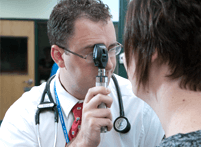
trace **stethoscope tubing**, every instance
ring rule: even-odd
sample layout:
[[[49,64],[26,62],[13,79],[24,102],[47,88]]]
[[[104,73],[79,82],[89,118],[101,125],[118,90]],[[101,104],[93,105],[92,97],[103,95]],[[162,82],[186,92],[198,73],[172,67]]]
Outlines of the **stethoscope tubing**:
[[[50,78],[47,82],[46,87],[45,85],[45,90],[43,92],[41,100],[39,105],[38,106],[38,108],[36,112],[35,118],[36,128],[37,138],[39,146],[40,147],[41,147],[40,136],[39,130],[39,126],[40,120],[39,121],[40,113],[44,110],[50,110],[54,112],[55,118],[55,130],[54,143],[54,147],[56,147],[57,134],[58,130],[58,112],[56,106],[57,106],[54,102],[51,94],[49,88],[50,90],[50,83],[55,76],[55,75],[51,77]],[[45,94],[47,94],[50,102],[46,102],[46,103],[44,102],[45,96]],[[54,105],[51,107],[45,107],[45,104],[49,104],[47,103]],[[39,107],[41,105],[43,106],[44,104],[44,107],[40,108]]]
[[[119,106],[120,116],[124,116],[124,109],[123,104],[122,97],[118,83],[116,77],[115,78],[114,74],[112,74],[112,78],[114,82],[116,89],[119,103]]]
[[[39,128],[39,124],[36,125],[37,129],[36,130],[38,143],[39,145],[39,147],[41,147],[40,141]]]
[[[55,126],[55,133],[54,142],[54,146],[52,147],[56,147],[57,137],[58,128],[58,124],[56,121]],[[39,130],[39,124],[36,125],[37,129],[36,131],[37,135],[37,138],[39,146],[40,147],[41,147],[40,139]]]
[[[57,138],[58,128],[58,123],[56,121],[55,126],[55,137],[54,141],[55,139],[54,143],[54,147],[56,147]]]

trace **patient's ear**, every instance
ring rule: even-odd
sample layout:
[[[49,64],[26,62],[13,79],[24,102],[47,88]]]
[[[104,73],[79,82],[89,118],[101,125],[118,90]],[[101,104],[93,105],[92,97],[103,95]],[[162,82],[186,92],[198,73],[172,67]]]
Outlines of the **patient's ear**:
[[[64,50],[60,48],[56,45],[52,45],[51,48],[51,55],[52,59],[56,62],[58,66],[62,68],[65,67],[64,60],[62,56],[64,54]]]
[[[156,60],[158,57],[158,53],[159,52],[155,51],[152,56],[152,58],[151,62],[157,61]]]
[[[120,57],[121,58],[123,59],[123,63],[126,71],[127,71],[127,66],[126,62],[125,53],[122,53]]]

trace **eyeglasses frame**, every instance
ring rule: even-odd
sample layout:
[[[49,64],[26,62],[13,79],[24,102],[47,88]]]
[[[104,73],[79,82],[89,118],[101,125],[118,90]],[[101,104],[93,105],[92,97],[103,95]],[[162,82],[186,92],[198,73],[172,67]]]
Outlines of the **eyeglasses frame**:
[[[59,45],[57,45],[58,47],[64,49],[65,51],[69,51],[68,52],[73,54],[81,58],[86,59],[88,58],[86,57],[92,53],[94,52],[92,52],[90,53],[85,56],[83,56],[72,51],[66,48]],[[122,49],[123,45],[118,42],[117,41],[117,46],[114,47],[109,50],[108,53],[109,55],[110,50],[111,50],[116,47],[121,46]]]

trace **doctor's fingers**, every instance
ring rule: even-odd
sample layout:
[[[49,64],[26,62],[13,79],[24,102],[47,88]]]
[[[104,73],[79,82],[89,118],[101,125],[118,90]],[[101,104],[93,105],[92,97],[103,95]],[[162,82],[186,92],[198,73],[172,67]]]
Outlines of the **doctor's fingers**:
[[[112,122],[112,117],[111,110],[108,108],[97,108],[99,109],[90,110],[92,111],[83,112],[82,117],[83,117],[82,120],[84,120],[89,121],[97,118],[110,119]]]
[[[112,120],[108,119],[101,118],[97,118],[97,120],[95,121],[97,121],[100,128],[103,127],[105,127],[106,126],[109,132],[112,128],[113,126],[113,124]]]
[[[90,101],[88,103],[84,103],[84,107],[82,108],[86,111],[89,111],[91,109],[97,109],[98,107],[101,103],[105,103],[106,107],[110,108],[112,104],[113,100],[112,97],[108,96],[109,95],[97,94],[96,96],[92,97]]]
[[[110,89],[106,88],[102,86],[98,86],[96,87],[90,88],[87,93],[85,97],[84,103],[88,103],[95,95],[100,94],[107,95],[111,92]]]
[[[109,132],[112,128],[113,127],[113,123],[111,119],[107,118],[97,118],[93,117],[90,119],[86,121],[88,122],[86,122],[87,124],[84,124],[84,121],[82,121],[81,130],[82,128],[82,127],[89,128],[94,131],[100,131],[101,127],[103,127],[107,126]],[[85,126],[87,125],[88,127]]]

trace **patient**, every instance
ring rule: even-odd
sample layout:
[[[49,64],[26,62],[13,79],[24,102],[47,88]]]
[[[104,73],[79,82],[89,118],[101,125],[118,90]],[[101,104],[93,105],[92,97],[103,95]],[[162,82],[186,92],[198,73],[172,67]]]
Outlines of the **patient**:
[[[129,80],[131,80],[133,92],[140,98],[149,104],[154,110],[159,117],[166,135],[166,138],[161,142],[160,146],[169,146],[173,147],[177,146],[194,147],[201,146],[201,28],[201,1],[197,0],[134,0],[130,2],[127,13],[126,20],[124,41],[125,49],[125,62],[124,64],[127,70]]]

